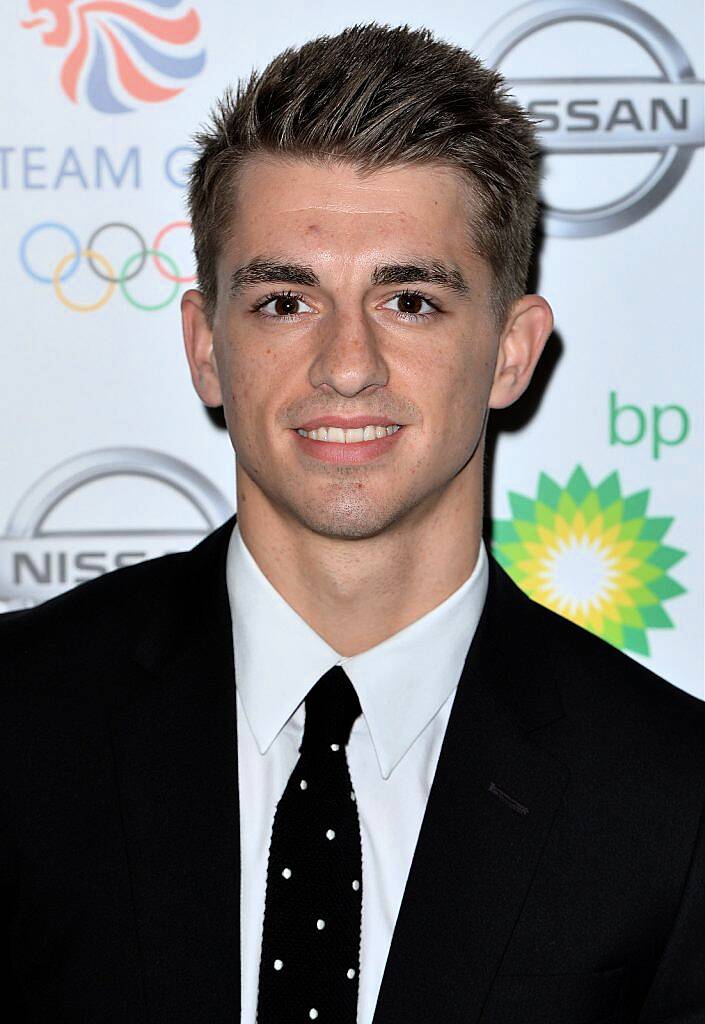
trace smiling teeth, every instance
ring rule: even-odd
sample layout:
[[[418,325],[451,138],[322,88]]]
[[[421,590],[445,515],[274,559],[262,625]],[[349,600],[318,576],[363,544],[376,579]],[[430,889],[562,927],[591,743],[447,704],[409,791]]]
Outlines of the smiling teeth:
[[[308,432],[302,429],[296,431],[301,435],[319,441],[342,443],[354,443],[376,439],[392,434],[400,429],[400,425],[393,425],[388,427],[373,425],[369,425],[365,427],[345,430],[337,427],[322,427]]]

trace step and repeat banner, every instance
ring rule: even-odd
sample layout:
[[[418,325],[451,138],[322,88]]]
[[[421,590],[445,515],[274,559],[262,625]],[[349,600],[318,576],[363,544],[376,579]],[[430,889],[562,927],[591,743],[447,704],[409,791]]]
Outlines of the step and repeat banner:
[[[230,0],[21,0],[3,5],[0,47],[4,102],[0,120],[0,200],[2,204],[2,486],[0,490],[0,610],[34,604],[106,571],[194,544],[235,509],[233,455],[226,433],[193,394],[182,350],[179,297],[195,278],[184,192],[194,133],[225,86],[263,66],[283,47],[366,20],[428,27],[502,70],[518,100],[538,119],[545,156],[543,236],[535,286],[552,304],[557,323],[533,385],[516,407],[494,417],[487,511],[494,555],[525,591],[691,693],[703,695],[703,143],[703,6],[700,0],[532,0],[528,3],[389,0],[313,5],[301,0],[273,0],[265,6]]]

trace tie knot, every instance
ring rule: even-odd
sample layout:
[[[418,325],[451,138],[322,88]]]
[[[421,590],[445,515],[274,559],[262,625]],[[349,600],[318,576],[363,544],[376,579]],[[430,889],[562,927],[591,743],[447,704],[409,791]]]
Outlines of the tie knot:
[[[319,679],[309,692],[305,700],[305,722],[303,740],[300,748],[300,752],[312,752],[316,749],[329,749],[331,744],[337,744],[343,747],[347,744],[353,723],[361,713],[361,707],[355,690],[349,678],[340,666],[334,666]]]

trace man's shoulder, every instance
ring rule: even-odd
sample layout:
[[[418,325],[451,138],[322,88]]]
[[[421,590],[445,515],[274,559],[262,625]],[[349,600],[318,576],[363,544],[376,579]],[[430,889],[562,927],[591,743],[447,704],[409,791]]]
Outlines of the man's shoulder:
[[[26,658],[41,652],[70,656],[74,652],[106,648],[112,651],[149,626],[150,622],[173,620],[177,627],[181,613],[188,614],[187,605],[197,605],[203,600],[198,590],[206,586],[211,593],[218,569],[224,569],[227,544],[234,521],[234,517],[208,535],[189,551],[170,553],[101,575],[34,607],[4,613],[0,615],[0,662],[14,655]]]
[[[25,678],[31,673],[41,672],[44,666],[59,672],[70,670],[71,666],[126,650],[149,616],[179,585],[185,555],[176,552],[116,570],[81,584],[36,606],[0,614],[0,663],[5,683],[17,676]]]
[[[691,771],[694,764],[703,765],[705,758],[705,701],[696,697],[593,633],[529,598],[510,580],[518,634],[516,638],[516,664],[523,663],[528,677],[540,674],[556,688],[565,716],[567,733],[583,737],[592,748],[612,749],[634,759],[661,757],[673,759]],[[507,623],[509,637],[514,627]]]
[[[21,729],[36,727],[31,724],[50,716],[76,716],[78,708],[96,710],[122,693],[135,677],[133,656],[142,642],[153,630],[153,626],[178,607],[188,574],[183,572],[184,554],[169,554],[115,570],[33,607],[0,614],[0,697],[7,723],[15,721]],[[173,634],[180,632],[177,622]]]
[[[554,682],[565,713],[563,733],[567,751],[585,763],[590,758],[601,757],[617,769],[628,767],[629,774],[643,772],[646,780],[659,773],[672,779],[677,776],[688,786],[694,784],[702,793],[702,775],[705,770],[705,701],[684,690],[597,636],[522,595],[527,623],[533,634],[533,660]]]
[[[162,692],[165,666],[176,666],[195,649],[208,651],[209,630],[226,637],[229,615],[225,577],[225,555],[231,522],[208,535],[191,551],[164,555],[99,576],[35,607],[0,614],[0,728],[6,749],[21,749],[23,742],[37,743],[37,737],[71,737],[78,742],[101,730],[108,714],[141,693],[157,695]],[[169,678],[179,680],[178,671]]]

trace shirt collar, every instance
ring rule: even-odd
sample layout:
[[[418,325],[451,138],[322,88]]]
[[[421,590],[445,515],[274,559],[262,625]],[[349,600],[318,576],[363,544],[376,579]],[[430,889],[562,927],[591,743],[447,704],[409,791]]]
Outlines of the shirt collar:
[[[345,658],[317,634],[269,582],[245,544],[236,521],[229,544],[226,573],[232,621],[236,683],[244,712],[260,752],[264,754],[318,679],[334,665],[341,665],[355,687],[382,774],[385,780],[456,687],[484,604],[488,581],[488,561],[483,541],[472,574],[453,594],[421,618],[367,651]]]

